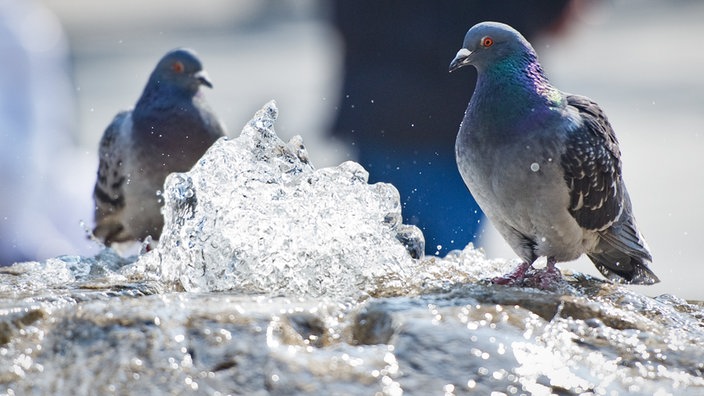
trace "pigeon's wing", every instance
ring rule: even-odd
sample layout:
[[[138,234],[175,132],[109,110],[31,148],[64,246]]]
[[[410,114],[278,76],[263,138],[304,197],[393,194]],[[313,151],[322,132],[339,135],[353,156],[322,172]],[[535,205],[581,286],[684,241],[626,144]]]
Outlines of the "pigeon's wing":
[[[659,281],[657,277],[648,267],[652,259],[649,249],[636,227],[632,212],[630,200],[622,179],[620,153],[614,132],[605,115],[597,104],[585,97],[571,95],[567,96],[568,105],[576,109],[581,119],[581,124],[568,135],[566,150],[561,160],[565,171],[565,179],[570,191],[570,205],[569,210],[581,227],[599,232],[600,240],[595,249],[587,254],[602,274],[615,281],[637,284],[651,284]]]
[[[94,236],[108,244],[126,239],[124,235],[125,230],[121,220],[121,214],[125,206],[124,185],[126,181],[126,177],[123,165],[127,148],[124,142],[126,130],[130,126],[125,124],[130,123],[130,112],[126,111],[118,114],[104,132],[99,145],[99,165],[93,195],[95,206],[94,216],[96,225],[93,231]]]
[[[582,122],[569,132],[566,143],[566,149],[561,159],[565,174],[565,178],[570,194],[570,212],[580,226],[586,229],[600,231],[609,227],[618,219],[623,209],[624,191],[622,180],[620,152],[614,132],[603,111],[596,103],[585,97],[574,95],[567,95],[567,105],[577,110]]]

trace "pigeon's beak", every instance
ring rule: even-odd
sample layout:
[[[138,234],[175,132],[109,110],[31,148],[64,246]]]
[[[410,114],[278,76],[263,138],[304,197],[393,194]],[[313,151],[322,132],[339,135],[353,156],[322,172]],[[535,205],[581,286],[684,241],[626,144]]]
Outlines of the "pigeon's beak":
[[[201,70],[194,75],[196,79],[200,82],[201,85],[204,85],[210,88],[213,88],[213,86],[208,75],[206,71],[202,70]]]
[[[461,48],[457,53],[455,57],[452,61],[449,66],[449,72],[452,72],[470,63],[469,57],[472,53],[471,51],[465,48]]]

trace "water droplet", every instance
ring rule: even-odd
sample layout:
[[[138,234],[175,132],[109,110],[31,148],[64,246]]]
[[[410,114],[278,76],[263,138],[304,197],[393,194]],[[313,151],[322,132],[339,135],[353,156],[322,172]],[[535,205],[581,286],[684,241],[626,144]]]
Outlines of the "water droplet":
[[[452,384],[448,384],[444,386],[443,385],[443,390],[447,396],[448,393],[449,394],[453,394],[455,389],[454,385]]]
[[[531,171],[536,172],[538,172],[540,168],[540,165],[536,162],[535,162],[530,165],[530,167]]]

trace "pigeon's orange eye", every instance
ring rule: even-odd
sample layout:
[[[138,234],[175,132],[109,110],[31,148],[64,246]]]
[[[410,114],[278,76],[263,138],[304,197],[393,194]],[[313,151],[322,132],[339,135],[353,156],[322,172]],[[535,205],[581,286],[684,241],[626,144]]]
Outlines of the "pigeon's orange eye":
[[[183,73],[185,68],[184,67],[183,63],[179,61],[177,61],[172,64],[172,70],[177,73]]]
[[[486,48],[490,47],[494,44],[494,40],[490,37],[488,36],[486,36],[481,39],[481,45]]]

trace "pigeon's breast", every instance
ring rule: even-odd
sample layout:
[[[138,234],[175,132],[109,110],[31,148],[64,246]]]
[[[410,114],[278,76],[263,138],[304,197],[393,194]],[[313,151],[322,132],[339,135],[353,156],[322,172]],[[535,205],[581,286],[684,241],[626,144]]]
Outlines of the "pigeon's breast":
[[[543,128],[538,124],[531,126],[532,133],[515,133],[515,130],[503,131],[499,128],[466,130],[458,136],[456,149],[459,170],[466,184],[482,209],[516,252],[526,260],[539,256],[554,256],[560,261],[576,259],[584,250],[585,234],[568,211],[569,193],[560,161],[563,134]],[[526,251],[528,245],[532,251]]]
[[[493,179],[491,192],[493,201],[492,208],[497,219],[526,238],[532,247],[534,256],[554,256],[559,261],[574,260],[584,252],[584,232],[568,211],[569,197],[568,190],[558,158],[552,155],[545,155],[539,151],[524,157],[516,153],[514,165],[501,167],[497,164],[498,171]]]

